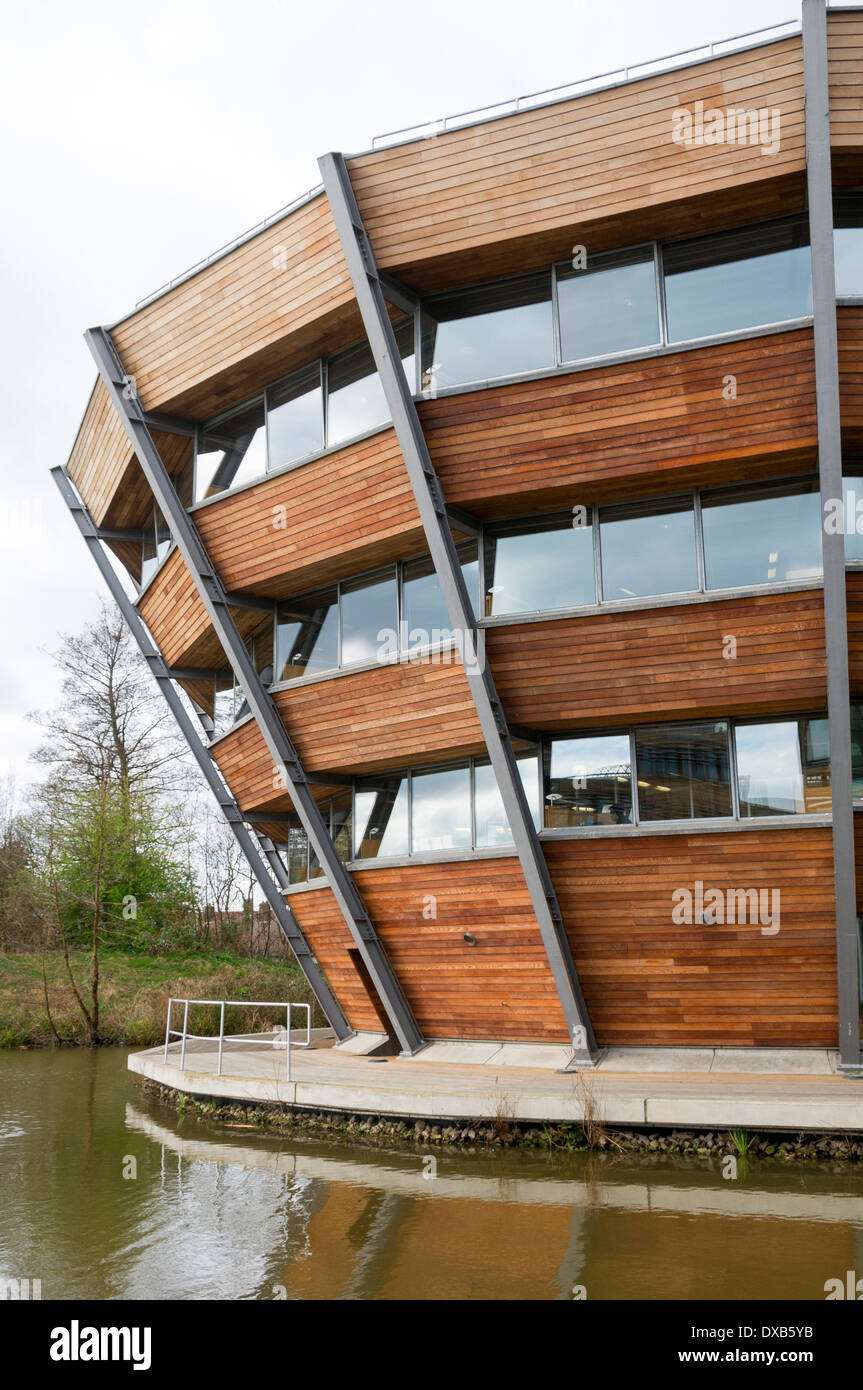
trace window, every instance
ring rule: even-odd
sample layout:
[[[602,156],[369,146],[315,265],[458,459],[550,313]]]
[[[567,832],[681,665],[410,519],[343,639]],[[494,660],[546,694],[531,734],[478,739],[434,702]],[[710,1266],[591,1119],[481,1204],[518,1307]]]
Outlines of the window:
[[[447,640],[446,634],[451,632],[448,614],[433,563],[429,556],[404,563],[402,575],[402,618],[404,626],[402,645],[407,650],[418,650],[422,647]],[[476,541],[470,540],[456,546],[462,573],[475,616],[478,609],[478,546]]]
[[[613,600],[694,591],[699,589],[693,502],[690,498],[602,508],[600,512],[600,538],[603,600]]]
[[[470,770],[468,764],[461,767],[417,772],[411,775],[411,852],[416,854],[429,851],[470,849],[472,842],[470,798]]]
[[[848,561],[863,561],[863,474],[843,477],[843,510],[845,557]]]
[[[821,517],[820,500],[815,482],[789,486],[748,489],[744,494],[734,489],[704,493],[701,500],[706,579],[707,589],[718,589],[821,577]]]
[[[327,447],[332,447],[344,441],[385,425],[391,417],[382,384],[375,368],[372,352],[367,343],[361,343],[331,358],[327,365]],[[395,331],[404,369],[412,394],[415,390],[414,321],[407,320],[396,326]]]
[[[631,756],[629,734],[553,739],[546,754],[545,826],[550,827],[631,824],[633,819]]]
[[[357,782],[354,803],[354,851],[356,859],[405,855],[409,853],[408,794],[408,780],[405,776],[395,775],[378,779],[365,779]]]
[[[551,273],[542,273],[478,286],[428,300],[422,308],[422,390],[431,394],[440,388],[550,368],[555,363],[554,351]]]
[[[640,821],[682,820],[732,815],[732,800],[727,721],[712,721],[684,726],[662,725],[636,730],[635,737],[639,816]]]
[[[141,573],[140,583],[142,588],[147,584],[171,549],[171,535],[160,510],[154,503],[149,523],[145,528],[145,538],[142,544]]]
[[[232,670],[224,670],[216,673],[214,681],[214,707],[213,712],[214,736],[218,737],[228,732],[235,722],[240,693],[235,684]]]
[[[490,763],[486,761],[479,761],[474,764],[474,843],[477,848],[508,846],[513,843],[512,832],[495,776]],[[538,759],[535,753],[517,754],[518,769],[534,822],[538,829],[540,822],[539,811]]]
[[[276,652],[276,681],[283,681],[306,675],[337,668],[339,663],[338,635],[338,591],[335,585],[314,593],[279,604],[277,612]]]
[[[836,291],[837,297],[854,297],[863,295],[863,192],[846,192],[838,195],[835,200],[834,217],[834,248]]]
[[[589,605],[595,602],[595,584],[592,525],[574,526],[570,516],[542,523],[518,523],[494,528],[485,538],[485,616]]]
[[[267,390],[268,468],[274,470],[324,449],[324,420],[322,374],[322,363],[318,361],[294,374],[285,381]]]
[[[585,270],[574,270],[571,265],[558,266],[557,277],[561,355],[563,362],[620,352],[658,343],[661,337],[658,310],[654,249],[652,245],[633,251],[618,251],[589,257]]]
[[[852,761],[853,794],[854,798],[863,798],[863,703],[851,703],[851,739]]]
[[[264,474],[267,466],[264,400],[261,398],[225,416],[212,421],[198,432],[195,501],[212,496],[228,488],[237,487]]]
[[[287,830],[278,846],[285,862],[290,884],[301,883],[323,877],[325,873],[296,812],[288,812]],[[334,843],[338,857],[345,863],[351,856],[352,794],[349,789],[319,803],[319,809],[327,832]]]
[[[731,232],[669,244],[662,248],[669,341],[677,342],[786,321],[810,314],[810,263],[808,229],[803,219],[758,225]]]
[[[341,638],[341,666],[377,659],[382,645],[386,639],[378,636],[382,632],[397,633],[398,618],[396,569],[394,568],[376,577],[353,580],[342,584],[340,588]]]
[[[831,804],[828,726],[826,718],[738,724],[735,733],[740,809],[740,817],[829,812]]]

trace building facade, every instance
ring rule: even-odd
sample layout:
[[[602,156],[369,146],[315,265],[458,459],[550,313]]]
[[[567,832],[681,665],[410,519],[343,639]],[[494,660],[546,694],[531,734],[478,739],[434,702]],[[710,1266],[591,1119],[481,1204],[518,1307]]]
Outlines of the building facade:
[[[650,67],[383,140],[361,155],[321,159],[323,187],[152,297],[116,325],[87,334],[100,372],[67,466],[54,475],[334,1028],[389,1032],[408,1053],[436,1038],[569,1041],[585,1066],[607,1045],[838,1047],[844,1067],[860,1063],[860,968],[855,896],[855,797],[863,778],[863,13],[805,0],[800,23]],[[136,599],[126,599],[107,552],[134,580]]]

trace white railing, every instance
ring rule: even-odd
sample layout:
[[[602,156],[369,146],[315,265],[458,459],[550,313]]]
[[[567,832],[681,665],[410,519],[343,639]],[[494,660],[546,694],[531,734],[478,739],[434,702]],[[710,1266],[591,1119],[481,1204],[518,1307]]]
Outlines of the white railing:
[[[286,1081],[291,1079],[291,1047],[296,1046],[307,1048],[311,1046],[311,1021],[310,1005],[305,1003],[287,1003],[270,1001],[183,999],[170,997],[168,1005],[163,1061],[167,1064],[171,1037],[180,1040],[180,1069],[184,1070],[187,1039],[218,1044],[217,1075],[221,1075],[225,1040],[233,1045],[248,1045],[260,1049],[264,1046],[284,1048],[286,1059]],[[275,1024],[272,1034],[225,1034],[225,1010],[230,1007],[279,1009],[286,1011],[286,1025]],[[197,1005],[216,1007],[220,1010],[219,1033],[210,1035],[198,1035],[188,1031],[189,1008]],[[292,1036],[291,1011],[299,1009],[306,1011],[305,1038],[296,1043]],[[183,1005],[182,1029],[171,1028],[173,1004]]]

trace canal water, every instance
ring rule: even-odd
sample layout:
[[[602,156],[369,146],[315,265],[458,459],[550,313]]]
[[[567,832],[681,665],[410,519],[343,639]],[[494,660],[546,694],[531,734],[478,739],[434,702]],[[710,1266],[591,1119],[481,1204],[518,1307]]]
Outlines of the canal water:
[[[725,1179],[720,1159],[679,1161],[592,1153],[451,1152],[425,1153],[265,1136],[256,1129],[207,1123],[145,1097],[125,1067],[126,1051],[110,1050],[0,1052],[0,1278],[41,1279],[42,1299],[669,1299],[694,1298],[825,1300],[825,1281],[863,1270],[863,1170],[831,1164],[754,1162]]]

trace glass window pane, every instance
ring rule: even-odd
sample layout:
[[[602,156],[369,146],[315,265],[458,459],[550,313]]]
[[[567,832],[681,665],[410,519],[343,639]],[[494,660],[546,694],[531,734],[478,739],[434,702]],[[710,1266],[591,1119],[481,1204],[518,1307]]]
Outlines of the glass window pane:
[[[235,722],[240,693],[234,682],[233,672],[229,670],[216,673],[215,680],[214,707],[214,731],[217,737],[228,732]]]
[[[149,523],[145,529],[145,538],[142,543],[141,586],[146,585],[171,549],[171,535],[159,508],[154,504]]]
[[[628,734],[556,739],[552,740],[545,782],[545,823],[547,827],[628,824],[633,822],[630,741]]]
[[[372,580],[355,580],[341,585],[341,664],[345,666],[358,662],[378,659],[382,645],[388,640],[378,634],[388,632],[397,635],[397,587],[395,569]]]
[[[617,252],[590,257],[585,270],[574,270],[571,265],[559,266],[557,276],[562,360],[570,361],[629,350],[659,342],[660,337],[654,256],[652,246],[635,252]]]
[[[327,365],[327,446],[331,448],[348,439],[383,426],[391,419],[382,384],[375,368],[371,350],[366,343],[361,343],[331,358]],[[395,330],[405,372],[412,394],[415,390],[414,330],[413,321],[404,321]]]
[[[853,793],[854,798],[863,798],[863,703],[851,703],[851,739],[852,761]]]
[[[829,814],[832,809],[832,799],[828,720],[824,718],[804,718],[799,721],[801,755],[803,771],[803,786],[804,808],[807,814]]]
[[[680,820],[732,815],[732,804],[727,721],[705,722],[686,726],[658,726],[636,730],[636,765],[638,785],[639,819],[643,821]]]
[[[316,362],[267,391],[268,467],[276,469],[324,449],[324,420],[320,362]]]
[[[839,193],[834,200],[834,253],[837,297],[863,295],[863,192],[852,190]]]
[[[331,832],[338,858],[343,862],[348,862],[353,856],[353,792],[346,788],[331,799]]]
[[[712,589],[805,579],[821,577],[821,512],[817,485],[813,483],[794,487],[757,489],[744,492],[729,490],[701,495],[707,589]]]
[[[277,619],[275,681],[283,681],[322,671],[333,670],[338,667],[338,607],[336,586],[315,593],[290,600],[279,605]]]
[[[406,563],[403,567],[402,590],[404,631],[401,639],[406,650],[417,649],[446,639],[442,634],[451,632],[449,617],[431,557],[423,557]],[[478,546],[476,541],[470,540],[457,547],[462,572],[475,615],[478,615]]]
[[[737,724],[735,731],[740,817],[801,813],[804,809],[803,773],[798,725],[796,720],[775,723]]]
[[[475,847],[507,846],[513,844],[513,837],[495,775],[489,762],[475,764],[474,771],[474,797]],[[520,776],[525,790],[535,825],[540,827],[539,810],[538,759],[535,754],[522,754],[517,757]]]
[[[846,560],[863,561],[863,475],[843,477],[843,509],[845,554]]]
[[[264,403],[261,399],[222,419],[212,421],[199,432],[196,474],[195,501],[211,496],[227,489],[239,486],[265,474],[267,465]]]
[[[414,773],[412,777],[412,819],[411,852],[415,854],[427,851],[471,848],[470,783],[470,769],[466,766],[447,770]]]
[[[485,538],[485,616],[589,605],[595,602],[595,581],[592,525],[573,526],[570,518],[545,524],[515,525],[497,528]]]
[[[309,845],[308,838],[296,812],[289,812],[290,819],[285,840],[280,846],[286,864],[290,884],[306,882],[309,877]]]
[[[765,224],[723,234],[665,245],[663,255],[669,341],[681,341],[784,321],[811,313],[808,229],[803,221],[780,224]]]
[[[694,591],[698,589],[698,575],[693,504],[690,499],[672,499],[664,504],[660,502],[603,508],[600,513],[600,533],[603,597],[606,601],[662,594]]]
[[[448,386],[481,381],[551,367],[554,363],[553,324],[550,271],[539,274],[480,286],[428,300],[423,310],[423,391],[429,394]]]
[[[407,855],[409,850],[408,815],[408,779],[397,776],[371,784],[366,781],[358,783],[354,802],[355,858]]]

